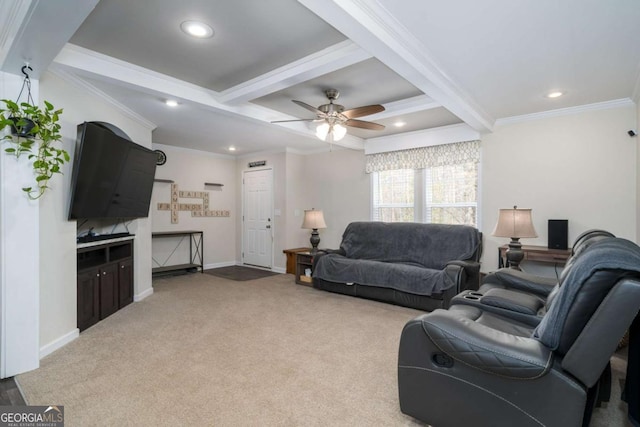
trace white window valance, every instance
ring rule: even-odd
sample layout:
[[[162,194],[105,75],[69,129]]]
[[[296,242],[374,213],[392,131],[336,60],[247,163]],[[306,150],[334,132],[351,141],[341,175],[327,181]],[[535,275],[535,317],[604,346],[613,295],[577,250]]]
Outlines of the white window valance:
[[[479,163],[480,153],[480,140],[468,141],[403,150],[366,155],[366,161],[365,172],[368,173],[390,170],[407,169],[423,169],[441,166],[446,166],[470,162]]]

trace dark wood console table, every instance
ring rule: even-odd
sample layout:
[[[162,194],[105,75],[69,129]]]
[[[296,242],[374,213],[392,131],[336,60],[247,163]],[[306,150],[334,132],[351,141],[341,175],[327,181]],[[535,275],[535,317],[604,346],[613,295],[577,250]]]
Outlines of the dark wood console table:
[[[200,270],[202,274],[204,271],[203,260],[203,231],[196,231],[190,230],[188,231],[179,231],[157,232],[152,232],[152,239],[161,238],[180,237],[173,251],[165,261],[161,264],[154,260],[160,266],[152,268],[152,274],[157,274],[181,270],[201,269]],[[189,237],[189,262],[185,263],[170,265],[166,265],[173,254],[185,237]]]
[[[524,253],[523,261],[531,261],[564,265],[571,255],[571,249],[552,249],[543,246],[527,245],[522,245],[522,250]],[[499,247],[499,256],[498,267],[501,268],[507,266],[506,253],[509,245],[503,245]]]

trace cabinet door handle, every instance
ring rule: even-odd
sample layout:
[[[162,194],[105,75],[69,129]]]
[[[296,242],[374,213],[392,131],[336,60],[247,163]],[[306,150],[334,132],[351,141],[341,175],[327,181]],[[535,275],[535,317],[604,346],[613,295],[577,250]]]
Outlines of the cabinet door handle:
[[[126,267],[123,265],[121,265],[121,268],[123,269]]]
[[[97,273],[96,276],[99,277],[100,275],[101,274]]]
[[[103,275],[106,275],[106,272],[102,272]]]

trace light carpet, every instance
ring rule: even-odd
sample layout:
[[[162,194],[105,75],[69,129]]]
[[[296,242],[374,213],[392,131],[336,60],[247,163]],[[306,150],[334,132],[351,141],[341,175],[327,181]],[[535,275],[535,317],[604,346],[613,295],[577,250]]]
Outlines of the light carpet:
[[[397,387],[397,356],[400,333],[405,323],[422,312],[401,307],[326,292],[295,284],[292,275],[279,275],[252,281],[237,282],[205,274],[189,275],[154,279],[154,294],[142,301],[128,306],[82,333],[79,338],[41,361],[41,368],[16,377],[29,405],[65,405],[66,426],[183,426],[200,425],[223,426],[253,425],[340,426],[405,426],[421,424],[400,412]],[[598,410],[596,425],[622,425],[621,406],[610,404],[606,411]],[[620,412],[612,419],[611,410]]]

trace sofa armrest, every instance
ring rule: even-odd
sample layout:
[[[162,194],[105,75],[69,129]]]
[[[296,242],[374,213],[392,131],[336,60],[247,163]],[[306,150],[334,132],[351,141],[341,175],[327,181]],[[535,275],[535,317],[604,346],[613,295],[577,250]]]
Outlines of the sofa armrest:
[[[480,263],[475,261],[465,260],[455,260],[447,263],[447,266],[454,265],[462,267],[464,270],[464,281],[460,285],[457,293],[467,290],[478,290],[480,283]]]
[[[336,254],[344,256],[346,255],[346,252],[341,248],[339,249],[322,249],[317,251],[313,258],[312,269],[315,271],[316,266],[319,259],[323,256],[329,254]]]
[[[551,367],[552,357],[552,352],[540,342],[534,339],[516,336],[490,328],[447,310],[437,310],[421,317],[423,329],[428,337],[438,349],[456,361],[460,362],[479,370],[504,377],[520,379],[532,379],[544,376]]]
[[[513,269],[509,268],[503,268],[489,274],[483,279],[483,284],[490,284],[499,285],[509,289],[514,289],[536,294],[543,297],[547,297],[557,283],[557,279],[537,276]]]

